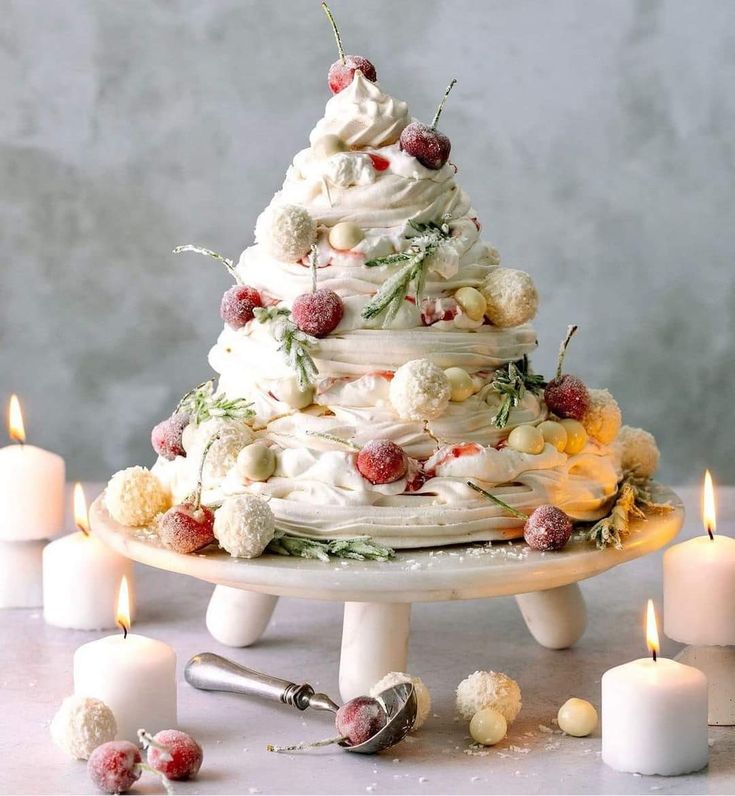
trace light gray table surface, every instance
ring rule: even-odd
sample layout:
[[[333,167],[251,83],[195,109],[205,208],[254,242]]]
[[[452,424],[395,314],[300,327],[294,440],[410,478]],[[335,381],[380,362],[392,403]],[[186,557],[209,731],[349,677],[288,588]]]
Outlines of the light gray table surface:
[[[337,697],[337,671],[341,625],[341,605],[282,599],[263,639],[250,649],[228,649],[210,639],[203,622],[211,585],[139,566],[137,573],[139,604],[135,632],[164,640],[176,649],[179,660],[179,715],[181,728],[193,733],[205,749],[204,765],[196,782],[176,784],[177,794],[231,793],[407,793],[735,793],[735,728],[710,728],[711,758],[708,771],[680,778],[643,777],[617,773],[600,762],[600,732],[582,740],[548,732],[560,704],[573,694],[599,704],[600,677],[606,669],[645,654],[641,617],[647,597],[661,598],[661,554],[655,554],[582,583],[591,618],[587,632],[575,649],[559,652],[542,649],[528,634],[512,598],[414,605],[409,668],[429,685],[433,699],[432,717],[421,731],[391,752],[372,758],[350,755],[334,747],[291,756],[268,753],[264,746],[327,737],[332,729],[328,714],[302,714],[280,705],[255,702],[239,696],[198,692],[183,682],[182,667],[191,654],[206,650],[222,653],[248,666],[310,683]],[[47,726],[61,699],[72,691],[72,653],[78,646],[103,634],[67,631],[44,625],[41,610],[0,610],[0,687],[2,715],[0,722],[0,793],[95,793],[82,762],[70,760],[51,743]],[[490,750],[472,749],[465,722],[454,717],[454,689],[461,679],[478,668],[504,671],[519,681],[525,706],[504,742]],[[700,532],[699,488],[678,489],[690,512],[681,539]],[[735,487],[719,491],[720,526],[726,533],[735,534]],[[134,792],[162,793],[162,787],[145,773]],[[664,638],[663,655],[674,655],[680,647]]]

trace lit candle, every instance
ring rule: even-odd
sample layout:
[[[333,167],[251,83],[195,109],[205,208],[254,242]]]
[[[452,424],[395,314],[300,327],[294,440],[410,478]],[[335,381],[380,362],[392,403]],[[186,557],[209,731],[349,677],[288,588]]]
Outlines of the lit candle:
[[[649,599],[647,615],[647,639],[651,657],[639,659],[609,670],[602,677],[602,760],[616,770],[640,774],[673,776],[700,770],[708,764],[707,679],[698,669],[659,656],[658,634],[653,603]]]
[[[60,627],[83,630],[107,629],[115,627],[118,596],[121,580],[125,576],[129,587],[131,616],[134,612],[133,575],[132,562],[112,550],[90,532],[85,498],[81,485],[77,483],[74,489],[74,518],[78,531],[62,537],[48,544],[43,551],[43,612],[46,623]]]
[[[664,554],[664,628],[666,635],[675,640],[689,645],[702,646],[735,645],[735,539],[716,533],[716,514],[714,492],[711,475],[706,471],[703,495],[703,522],[707,533],[673,546]]]
[[[175,728],[177,724],[176,660],[175,650],[163,642],[128,632],[130,625],[127,580],[123,578],[120,588],[118,619],[124,633],[93,641],[78,648],[74,655],[74,690],[77,695],[98,698],[108,705],[116,717],[118,728],[118,738],[137,742],[137,729],[144,728],[153,733],[163,729]]]
[[[0,540],[13,542],[39,540],[55,536],[62,530],[64,509],[65,467],[63,459],[56,454],[25,443],[26,437],[21,409],[17,396],[13,395],[10,400],[8,415],[9,434],[13,444],[0,449],[0,504],[3,508],[0,523]]]

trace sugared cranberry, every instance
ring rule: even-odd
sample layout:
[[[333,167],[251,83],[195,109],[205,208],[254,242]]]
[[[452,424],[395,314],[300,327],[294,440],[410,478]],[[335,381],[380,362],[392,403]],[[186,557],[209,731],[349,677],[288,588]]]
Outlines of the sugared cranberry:
[[[141,776],[141,766],[142,760],[139,750],[133,743],[126,741],[112,741],[103,744],[95,749],[88,759],[87,770],[90,778],[96,787],[105,793],[112,794],[126,793]]]
[[[404,477],[408,468],[408,458],[402,448],[390,440],[383,439],[369,441],[360,451],[357,456],[356,466],[362,476],[375,485],[392,483]]]
[[[337,730],[350,746],[354,746],[365,742],[379,732],[387,724],[387,714],[381,703],[376,699],[369,697],[362,696],[353,699],[344,704],[337,712],[335,722]]]
[[[154,451],[160,456],[168,460],[172,460],[179,456],[186,456],[186,452],[183,446],[182,439],[183,432],[190,420],[189,414],[184,412],[177,412],[153,427],[151,434],[151,441]]]
[[[349,55],[345,54],[339,31],[333,16],[326,2],[322,2],[322,7],[331,25],[335,38],[340,58],[330,67],[328,75],[328,83],[332,93],[337,94],[352,83],[356,70],[360,70],[365,78],[372,82],[376,82],[377,78],[375,67],[368,59],[358,55]]]
[[[449,85],[438,108],[431,125],[416,121],[406,126],[402,132],[399,141],[401,149],[417,159],[425,167],[432,170],[441,169],[448,160],[451,149],[451,143],[448,137],[436,129],[446,99],[457,80],[452,80]]]
[[[524,538],[526,542],[532,549],[540,551],[554,551],[562,549],[567,543],[571,537],[573,530],[572,522],[566,513],[554,506],[545,504],[538,507],[531,513],[524,526]]]
[[[194,503],[186,502],[171,507],[161,518],[158,527],[158,534],[161,541],[165,546],[179,553],[191,553],[201,549],[215,540],[213,529],[214,521],[214,512],[208,507]]]
[[[589,392],[582,380],[575,376],[561,373],[567,348],[578,327],[574,325],[568,327],[567,334],[560,347],[555,378],[548,383],[544,391],[544,400],[549,409],[560,418],[569,418],[581,421],[589,408],[590,402]]]
[[[165,752],[153,745],[148,746],[147,761],[149,766],[170,780],[177,781],[192,779],[196,776],[201,766],[203,758],[203,752],[201,747],[189,734],[176,730],[164,730],[157,733],[153,739],[156,744],[165,748]]]
[[[339,325],[344,313],[344,306],[340,296],[330,289],[323,288],[310,293],[302,294],[295,299],[292,306],[292,318],[300,330],[315,337],[323,337],[329,334]]]
[[[224,294],[221,301],[220,314],[225,323],[233,329],[239,329],[254,318],[254,309],[263,305],[260,293],[252,287],[237,284],[228,289]]]

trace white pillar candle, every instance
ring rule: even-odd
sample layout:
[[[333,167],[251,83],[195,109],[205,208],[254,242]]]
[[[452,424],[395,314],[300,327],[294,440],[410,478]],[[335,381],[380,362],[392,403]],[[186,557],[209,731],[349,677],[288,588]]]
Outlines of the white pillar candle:
[[[708,764],[707,678],[698,670],[669,659],[652,657],[639,659],[607,671],[602,677],[602,760],[616,770],[640,774],[673,776],[700,770]],[[654,612],[649,600],[649,616]]]
[[[117,721],[118,739],[136,741],[138,729],[144,728],[152,733],[177,727],[176,654],[170,646],[160,641],[132,633],[122,633],[93,641],[78,648],[74,655],[74,691],[76,695],[100,699],[111,708]],[[120,587],[123,594],[126,588]]]
[[[6,542],[0,540],[0,608],[33,608],[42,606],[42,553],[45,541]]]
[[[134,614],[135,599],[132,562],[114,551],[90,533],[86,503],[81,485],[76,483],[74,490],[74,517],[79,531],[60,538],[48,544],[43,551],[43,594],[44,618],[47,623],[60,627],[83,630],[113,629],[117,623],[117,605],[122,577],[127,577],[131,618]]]
[[[9,414],[10,437],[17,443],[0,449],[0,504],[3,508],[0,524],[0,541],[25,541],[49,538],[57,535],[62,530],[64,509],[65,467],[64,460],[56,454],[25,443],[25,433],[18,398],[12,396]]]

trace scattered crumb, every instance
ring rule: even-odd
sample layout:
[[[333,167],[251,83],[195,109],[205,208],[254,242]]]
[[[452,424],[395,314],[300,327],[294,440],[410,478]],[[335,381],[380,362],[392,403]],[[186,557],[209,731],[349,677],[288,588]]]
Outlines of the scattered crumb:
[[[419,777],[419,783],[423,783],[428,782],[428,779],[429,778],[421,776],[423,777]]]
[[[549,734],[553,734],[554,730],[551,728],[545,725],[539,724],[538,727],[539,731],[543,733]]]

